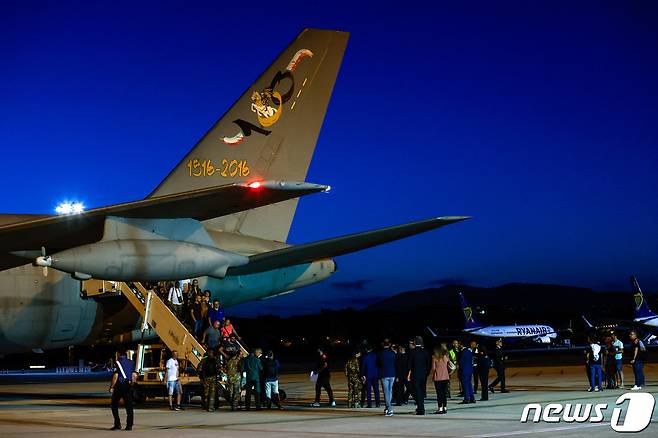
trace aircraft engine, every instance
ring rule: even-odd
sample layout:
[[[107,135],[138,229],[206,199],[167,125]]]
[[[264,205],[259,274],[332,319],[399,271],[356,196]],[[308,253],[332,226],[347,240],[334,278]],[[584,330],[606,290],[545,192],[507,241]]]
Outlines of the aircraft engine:
[[[551,338],[548,336],[540,336],[536,338],[536,342],[543,344],[550,344],[551,342]]]
[[[183,279],[204,276],[223,278],[228,268],[248,264],[248,258],[238,254],[199,244],[168,240],[111,240],[98,242],[73,248],[47,256],[38,257],[35,263],[38,266],[49,267],[72,274],[76,278],[82,280],[92,278],[103,280],[130,281],[151,281]]]

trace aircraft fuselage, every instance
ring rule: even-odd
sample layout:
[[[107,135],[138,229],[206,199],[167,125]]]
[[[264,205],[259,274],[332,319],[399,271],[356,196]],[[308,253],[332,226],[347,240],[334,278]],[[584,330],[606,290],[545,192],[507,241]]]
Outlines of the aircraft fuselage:
[[[640,318],[636,318],[635,317],[634,322],[648,326],[654,327],[658,327],[658,315],[654,315],[652,316],[644,317]]]
[[[124,297],[116,296],[93,298],[83,298],[80,293],[80,282],[69,275],[51,268],[45,278],[41,268],[29,264],[0,272],[0,353],[7,354],[61,348],[73,345],[93,344],[102,339],[108,339],[135,330],[139,324],[139,316]],[[274,296],[327,279],[335,270],[335,263],[330,258],[310,263],[253,274],[238,276],[228,276],[222,279],[203,277],[199,279],[201,288],[211,290],[213,298],[219,298],[225,307]]]
[[[555,330],[551,327],[547,325],[535,324],[529,325],[519,325],[497,326],[488,326],[467,330],[466,331],[471,335],[493,338],[513,338],[520,339],[524,338],[529,339],[534,339],[542,343],[550,343],[550,340],[557,337]]]

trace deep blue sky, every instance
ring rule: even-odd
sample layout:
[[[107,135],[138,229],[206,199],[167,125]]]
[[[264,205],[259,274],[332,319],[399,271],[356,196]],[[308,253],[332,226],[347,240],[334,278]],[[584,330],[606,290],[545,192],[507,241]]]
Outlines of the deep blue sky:
[[[312,6],[310,2],[254,2],[252,7],[227,7],[218,2],[78,2],[0,2],[0,143],[3,154],[1,178],[3,213],[51,212],[58,200],[79,197],[90,207],[138,199],[148,194],[252,81],[303,27],[337,28],[352,34],[307,180],[334,186],[332,193],[302,199],[289,240],[297,243],[439,215],[473,215],[471,221],[338,259],[339,272],[327,282],[240,311],[295,312],[350,305],[403,290],[425,287],[452,279],[478,285],[493,285],[512,281],[558,283],[627,291],[627,277],[635,272],[646,290],[658,289],[658,2],[378,2],[376,8],[353,1]]]

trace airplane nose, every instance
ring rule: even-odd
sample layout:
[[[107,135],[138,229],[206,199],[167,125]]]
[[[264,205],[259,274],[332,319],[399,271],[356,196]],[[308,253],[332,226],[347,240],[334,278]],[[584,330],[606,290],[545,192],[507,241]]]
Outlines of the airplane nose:
[[[49,256],[40,256],[36,258],[35,264],[38,266],[44,267],[48,267],[52,266],[52,258]]]

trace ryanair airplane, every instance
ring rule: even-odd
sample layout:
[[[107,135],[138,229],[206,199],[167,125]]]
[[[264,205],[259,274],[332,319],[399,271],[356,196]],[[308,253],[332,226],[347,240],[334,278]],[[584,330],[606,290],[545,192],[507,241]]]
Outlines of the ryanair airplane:
[[[635,276],[631,276],[630,281],[633,292],[634,306],[634,316],[633,320],[627,319],[613,319],[606,322],[600,322],[595,325],[584,315],[581,316],[588,329],[597,332],[601,335],[606,335],[613,331],[618,332],[627,332],[637,328],[645,334],[643,341],[647,344],[656,344],[658,341],[658,315],[650,309],[643,293]]]
[[[497,326],[480,324],[474,317],[472,307],[468,305],[464,296],[460,291],[459,296],[464,316],[465,325],[463,331],[470,335],[488,338],[497,338],[512,340],[528,340],[535,343],[542,344],[550,344],[557,336],[557,332],[550,326],[541,324]]]

